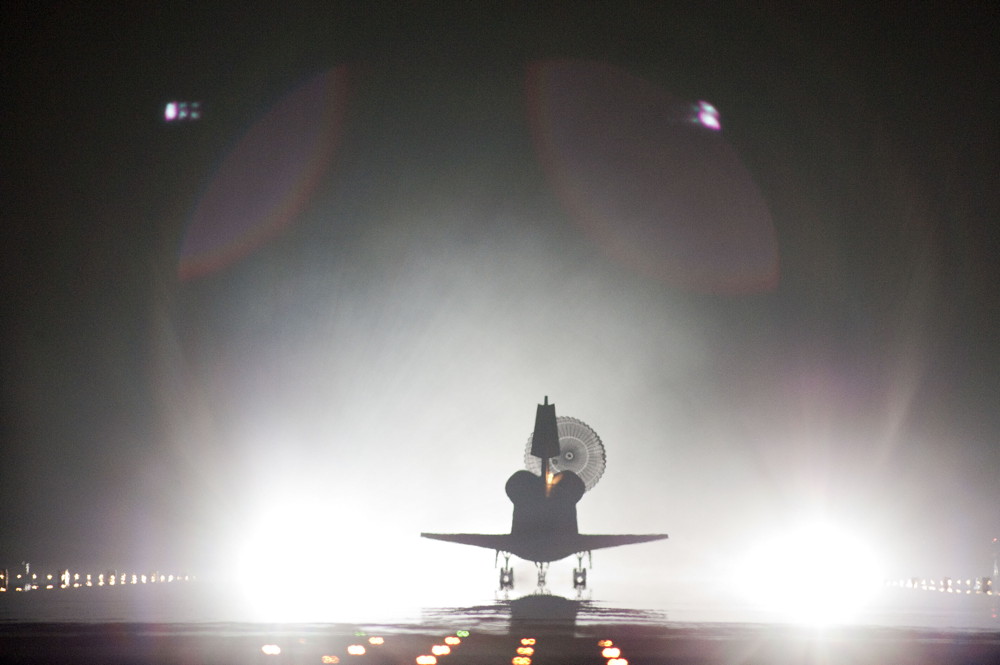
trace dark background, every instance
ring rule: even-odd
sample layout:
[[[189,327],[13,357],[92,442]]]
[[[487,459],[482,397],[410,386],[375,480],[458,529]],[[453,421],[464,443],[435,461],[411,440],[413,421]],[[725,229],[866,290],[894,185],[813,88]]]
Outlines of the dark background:
[[[775,4],[701,3],[689,9],[658,4],[357,3],[257,7],[208,4],[19,3],[2,11],[2,191],[0,558],[9,566],[25,559],[58,566],[210,567],[260,488],[245,459],[277,459],[292,479],[328,468],[349,507],[343,515],[384,517],[408,505],[406,529],[386,521],[402,543],[420,530],[503,531],[509,512],[500,487],[517,465],[536,402],[549,393],[561,411],[594,424],[609,449],[606,502],[591,507],[590,531],[671,531],[671,564],[693,572],[795,509],[815,503],[882,536],[893,575],[988,574],[998,498],[998,239],[997,9],[993,3],[929,3],[893,8],[870,3]],[[525,66],[555,56],[608,63],[688,100],[708,99],[722,111],[725,136],[771,208],[779,253],[780,279],[773,289],[744,294],[705,293],[649,279],[610,259],[575,229],[535,156],[523,99]],[[197,281],[178,279],[178,253],[193,209],[224,153],[257,116],[311,74],[343,65],[351,77],[343,134],[329,174],[295,222],[246,259]],[[499,330],[489,315],[537,297],[537,305],[576,298],[554,334],[537,320]],[[301,429],[298,444],[246,442],[263,402]],[[320,375],[326,367],[288,349],[319,348],[321,339],[364,361],[335,386]],[[487,342],[438,348],[398,365],[393,349],[464,325]],[[317,329],[319,294],[334,293],[359,327]],[[202,101],[200,122],[166,124],[162,104],[173,99]],[[589,320],[615,357],[596,361],[577,326]],[[340,440],[319,424],[328,411],[351,423]],[[403,319],[379,323],[419,301]],[[423,320],[431,306],[446,319]]]

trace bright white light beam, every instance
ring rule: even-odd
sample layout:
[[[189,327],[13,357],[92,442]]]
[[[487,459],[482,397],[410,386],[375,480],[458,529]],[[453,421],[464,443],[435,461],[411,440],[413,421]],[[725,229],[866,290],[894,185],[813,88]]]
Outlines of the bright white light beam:
[[[860,611],[882,586],[882,577],[878,560],[872,548],[850,532],[824,521],[813,521],[774,536],[753,547],[737,569],[734,583],[738,589],[746,594],[748,602],[789,622],[817,624],[848,623],[857,619]]]

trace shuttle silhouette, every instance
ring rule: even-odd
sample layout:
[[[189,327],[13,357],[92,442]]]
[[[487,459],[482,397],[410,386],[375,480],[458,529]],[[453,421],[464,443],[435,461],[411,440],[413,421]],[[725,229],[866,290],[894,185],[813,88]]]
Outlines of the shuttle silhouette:
[[[609,535],[578,533],[576,505],[585,493],[595,485],[603,473],[605,462],[603,444],[591,428],[575,418],[557,418],[554,404],[544,403],[537,406],[535,425],[525,456],[528,469],[516,471],[506,483],[506,493],[514,505],[510,534],[440,533],[421,533],[421,537],[491,549],[506,558],[500,577],[501,589],[513,588],[513,574],[508,562],[511,555],[536,563],[540,586],[545,586],[545,573],[548,563],[576,555],[578,563],[574,573],[574,585],[578,590],[586,587],[586,570],[583,566],[583,556],[590,558],[593,550],[667,539],[668,534],[631,534]]]

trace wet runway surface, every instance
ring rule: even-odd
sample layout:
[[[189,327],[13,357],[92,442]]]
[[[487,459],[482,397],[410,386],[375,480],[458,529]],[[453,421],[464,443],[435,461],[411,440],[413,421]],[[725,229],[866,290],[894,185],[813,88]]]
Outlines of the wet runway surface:
[[[877,604],[853,626],[825,627],[796,625],[734,606],[673,602],[666,610],[636,609],[598,601],[578,601],[551,595],[529,595],[511,600],[496,600],[462,606],[426,607],[408,618],[353,622],[332,620],[310,623],[268,623],[235,619],[231,609],[211,604],[219,597],[209,586],[97,589],[4,594],[0,599],[0,663],[240,663],[376,665],[622,665],[650,663],[769,663],[870,663],[875,664],[1000,663],[1000,634],[995,597],[887,589]]]
[[[1000,656],[1000,636],[990,633],[943,633],[885,628],[844,628],[816,632],[800,628],[744,624],[668,625],[593,625],[584,627],[542,622],[507,632],[444,630],[442,626],[386,626],[365,628],[343,625],[304,625],[266,626],[257,624],[167,625],[133,624],[34,624],[6,625],[0,628],[0,658],[7,663],[339,663],[347,665],[472,665],[539,665],[573,663],[580,665],[621,665],[645,663],[961,663],[995,663]]]

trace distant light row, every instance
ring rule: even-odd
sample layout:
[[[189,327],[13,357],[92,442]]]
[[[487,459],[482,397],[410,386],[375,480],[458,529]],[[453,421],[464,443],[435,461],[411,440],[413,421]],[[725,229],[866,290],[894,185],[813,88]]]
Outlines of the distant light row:
[[[991,577],[978,577],[980,578],[954,579],[949,578],[931,579],[915,578],[892,580],[886,582],[886,586],[931,591],[965,594],[978,594],[993,595],[993,583]]]
[[[155,573],[149,574],[133,574],[112,572],[97,574],[72,573],[68,570],[54,573],[16,573],[12,575],[7,570],[0,570],[0,592],[13,591],[19,592],[32,590],[111,586],[180,582],[193,580],[193,576]]]

